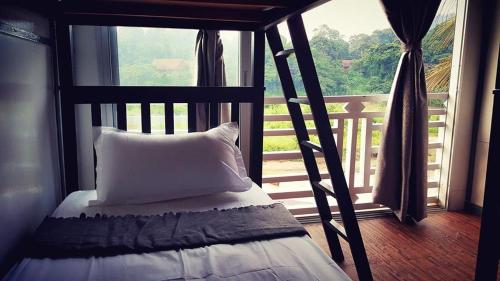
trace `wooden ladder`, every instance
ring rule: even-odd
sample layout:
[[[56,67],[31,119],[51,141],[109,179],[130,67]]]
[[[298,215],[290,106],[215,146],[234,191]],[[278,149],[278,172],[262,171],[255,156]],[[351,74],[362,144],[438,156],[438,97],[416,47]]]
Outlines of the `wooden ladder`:
[[[331,127],[328,115],[306,33],[301,15],[297,15],[286,20],[294,49],[289,51],[284,49],[277,26],[270,27],[266,32],[267,39],[272,52],[280,79],[287,105],[296,134],[316,203],[331,253],[333,259],[337,262],[342,262],[344,258],[338,236],[346,240],[349,244],[359,279],[363,281],[373,279],[352,202],[347,183],[342,169],[341,162]],[[308,98],[298,98],[294,85],[287,59],[292,53],[295,53],[305,90]],[[300,104],[310,105],[320,145],[310,141]],[[331,178],[332,186],[322,182],[314,154],[314,150],[323,154]],[[327,195],[336,198],[343,223],[343,226],[333,219],[327,199]]]

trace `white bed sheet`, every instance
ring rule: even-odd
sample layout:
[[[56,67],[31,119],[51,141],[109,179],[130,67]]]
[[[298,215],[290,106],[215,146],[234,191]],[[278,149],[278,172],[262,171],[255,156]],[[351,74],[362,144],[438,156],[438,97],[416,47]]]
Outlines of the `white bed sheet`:
[[[232,245],[221,244],[198,248],[175,251],[162,251],[153,253],[120,255],[111,257],[55,259],[24,259],[5,276],[4,280],[52,280],[57,281],[70,280],[74,281],[101,280],[122,280],[126,281],[139,280],[143,281],[156,280],[297,280],[307,281],[318,280],[351,280],[308,236],[276,239]],[[253,205],[264,205],[274,202],[255,184],[249,191],[238,193],[229,192],[150,204],[121,206],[88,206],[88,201],[96,198],[96,191],[78,191],[69,195],[53,213],[53,217],[74,217],[84,213],[91,215],[98,213],[110,215],[139,214],[159,214],[170,211],[202,211],[216,208],[223,209]]]

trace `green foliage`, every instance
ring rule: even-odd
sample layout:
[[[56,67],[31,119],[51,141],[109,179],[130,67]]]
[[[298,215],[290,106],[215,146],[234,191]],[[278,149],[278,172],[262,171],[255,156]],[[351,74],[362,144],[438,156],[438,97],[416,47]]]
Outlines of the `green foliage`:
[[[393,79],[401,53],[400,42],[390,29],[378,30],[369,35],[361,34],[353,36],[347,40],[336,30],[324,25],[316,29],[310,40],[310,45],[318,75],[324,95],[337,95],[389,93]],[[195,68],[195,40],[197,31],[192,30],[129,28],[120,28],[118,40],[121,85],[194,85]],[[451,18],[433,27],[422,42],[429,89],[433,91],[446,91],[449,83],[454,26],[455,19]],[[228,85],[236,85],[238,80],[238,59],[237,36],[223,36],[225,62]],[[266,96],[282,96],[281,85],[270,49],[267,46],[265,56],[265,78]],[[264,151],[282,151],[297,150],[298,146],[295,135],[264,137]],[[295,56],[291,55],[288,61],[298,95],[304,95],[304,88]],[[176,129],[187,128],[187,109],[185,104],[176,104],[174,108]],[[140,129],[140,105],[128,105],[127,114],[132,117],[130,127]],[[175,59],[182,62],[173,70],[160,69],[153,63],[159,59]],[[288,114],[285,104],[265,105],[265,114]],[[288,120],[278,122],[265,122],[264,127],[268,129],[284,129],[293,127]],[[366,111],[382,111],[385,107],[384,103],[367,104]],[[151,110],[153,116],[163,116],[163,105],[152,105]],[[327,108],[329,112],[343,112],[343,104],[328,104]],[[373,131],[373,145],[379,145],[380,132]],[[444,107],[443,101],[433,100],[428,103],[434,107]],[[290,40],[281,37],[285,49],[292,48]],[[430,128],[429,132],[431,137],[437,136],[438,132],[437,128]],[[154,129],[164,129],[164,121],[153,125]],[[303,113],[310,113],[309,106],[302,106]],[[313,121],[306,121],[307,127],[314,127]],[[375,122],[381,123],[383,118],[375,118]],[[438,116],[431,116],[430,120],[437,120]],[[317,142],[316,136],[310,136]]]

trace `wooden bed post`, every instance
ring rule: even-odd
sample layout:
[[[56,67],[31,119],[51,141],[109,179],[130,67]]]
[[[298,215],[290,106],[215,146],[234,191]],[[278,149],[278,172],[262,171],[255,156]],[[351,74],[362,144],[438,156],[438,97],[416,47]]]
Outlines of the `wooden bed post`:
[[[250,166],[250,177],[254,182],[260,186],[262,185],[262,171],[263,149],[263,129],[264,107],[264,68],[265,36],[263,30],[254,31],[254,40],[253,73],[253,85],[257,90],[258,97],[252,105],[251,128]]]
[[[65,21],[60,19],[56,21],[56,42],[57,66],[59,79],[58,83],[59,89],[61,112],[62,142],[64,167],[63,186],[63,192],[65,196],[74,191],[78,190],[78,181],[77,148],[76,134],[75,115],[75,107],[68,90],[73,86],[73,71],[71,61],[71,53],[70,30],[69,24]]]

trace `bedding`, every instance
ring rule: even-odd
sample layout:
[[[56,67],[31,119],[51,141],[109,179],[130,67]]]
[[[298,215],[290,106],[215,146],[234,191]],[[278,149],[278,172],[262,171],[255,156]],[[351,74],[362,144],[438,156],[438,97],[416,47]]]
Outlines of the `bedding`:
[[[29,247],[28,257],[43,258],[70,258],[74,257],[111,256],[122,254],[145,253],[202,247],[217,244],[231,244],[286,237],[301,236],[308,234],[304,227],[298,222],[282,204],[276,203],[269,205],[251,206],[221,210],[217,209],[200,212],[182,212],[176,213],[170,212],[159,215],[141,216],[136,215],[116,216],[97,215],[93,217],[88,217],[83,214],[78,218],[45,218],[34,234]]]
[[[121,131],[111,128],[94,128],[94,144],[97,158],[96,173],[97,198],[90,203],[97,205],[139,204],[229,191],[242,192],[251,188],[252,184],[246,173],[241,153],[235,143],[239,133],[237,123],[226,123],[207,131],[178,135],[154,135]]]
[[[77,258],[59,259],[38,259],[26,258],[10,271],[4,280],[83,280],[122,280],[126,281],[139,280],[215,280],[233,281],[248,280],[351,280],[308,236],[291,237],[234,244],[218,244],[200,248],[139,254],[129,254],[110,257]],[[122,206],[89,206],[87,201],[96,199],[96,191],[78,191],[69,195],[53,213],[52,217],[77,217],[82,213],[89,215],[101,214],[114,215],[124,215],[128,214],[145,215],[161,214],[167,212],[194,211],[204,211],[216,208],[225,209],[255,205],[266,205],[274,203],[258,186],[254,185],[251,189],[245,192],[226,192],[196,197],[146,204]]]

